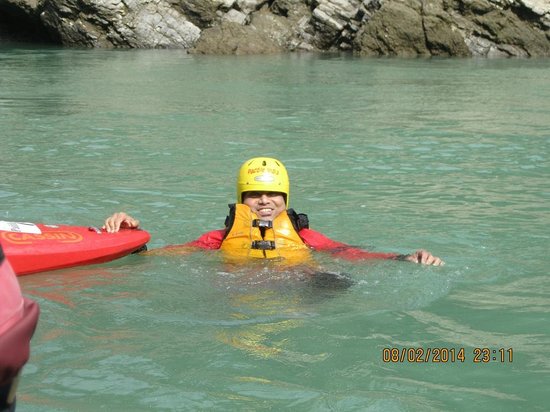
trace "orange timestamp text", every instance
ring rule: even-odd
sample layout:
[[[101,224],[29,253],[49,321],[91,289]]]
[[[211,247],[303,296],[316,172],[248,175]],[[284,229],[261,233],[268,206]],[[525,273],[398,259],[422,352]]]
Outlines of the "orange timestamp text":
[[[491,363],[513,363],[513,348],[499,348],[477,347],[469,349],[463,348],[433,347],[384,347],[382,350],[382,361],[385,363],[461,363],[468,362],[484,364]]]

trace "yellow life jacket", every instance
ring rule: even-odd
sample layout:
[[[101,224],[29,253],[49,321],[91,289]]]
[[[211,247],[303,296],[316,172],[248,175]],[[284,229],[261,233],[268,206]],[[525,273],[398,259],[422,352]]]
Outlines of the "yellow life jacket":
[[[310,249],[302,240],[297,231],[303,227],[307,227],[307,216],[302,214],[299,215],[292,210],[284,211],[272,221],[262,220],[246,205],[242,204],[230,205],[230,214],[226,220],[226,234],[220,248],[226,257],[232,260],[238,260],[245,258],[283,259],[290,264],[306,263],[311,257]]]

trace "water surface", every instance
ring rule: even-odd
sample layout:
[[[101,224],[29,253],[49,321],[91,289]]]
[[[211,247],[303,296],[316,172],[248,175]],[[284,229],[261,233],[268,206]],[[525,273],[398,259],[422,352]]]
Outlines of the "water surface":
[[[348,262],[321,255],[316,258],[326,269],[348,273],[356,283],[346,291],[319,290],[295,279],[299,274],[255,266],[235,272],[225,266],[216,252],[182,256],[132,256],[106,264],[20,277],[24,293],[40,302],[42,313],[20,388],[18,411],[165,410],[371,410],[375,411],[504,410],[546,410],[550,368],[548,323],[550,282],[548,275],[549,214],[550,60],[399,59],[362,59],[339,56],[208,57],[187,55],[179,51],[107,51],[3,46],[0,50],[0,126],[3,131],[0,155],[0,219],[99,226],[108,214],[121,209],[135,215],[152,235],[151,248],[184,242],[223,225],[228,203],[234,201],[236,171],[244,159],[262,154],[282,159],[292,179],[291,207],[309,214],[312,227],[337,240],[374,250],[407,253],[422,247],[445,259],[442,269],[397,262]],[[465,361],[431,362],[383,361],[384,348],[464,349]],[[488,363],[474,363],[475,347],[495,350]],[[513,359],[500,360],[500,349],[512,349]]]

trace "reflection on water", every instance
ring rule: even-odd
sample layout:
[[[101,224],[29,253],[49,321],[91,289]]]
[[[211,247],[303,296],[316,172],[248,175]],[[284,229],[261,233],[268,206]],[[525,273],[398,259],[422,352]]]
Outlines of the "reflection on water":
[[[476,395],[483,398],[491,397],[506,401],[525,401],[525,399],[520,396],[515,395],[490,389],[481,389],[473,387],[450,385],[445,385],[429,382],[424,382],[417,380],[407,379],[396,377],[389,379],[403,385],[408,386],[413,390],[420,387],[429,390],[446,392],[452,395],[453,393],[460,394],[457,396],[469,396]]]
[[[550,362],[547,357],[547,348],[550,341],[549,337],[543,333],[535,332],[529,334],[521,333],[500,332],[477,329],[456,320],[421,311],[412,311],[407,313],[417,321],[426,325],[426,332],[432,335],[436,341],[449,342],[453,347],[484,348],[498,349],[503,348],[512,348],[517,353],[521,353],[523,357],[522,361],[534,372],[547,373],[550,368]],[[473,354],[469,353],[470,359]]]
[[[120,285],[124,283],[125,278],[129,274],[118,271],[114,271],[104,267],[84,267],[82,268],[74,268],[48,273],[45,277],[41,274],[20,278],[20,282],[25,286],[25,292],[35,298],[39,298],[58,303],[66,306],[70,309],[76,308],[77,304],[73,298],[83,298],[88,297],[93,293],[94,289],[106,286]],[[129,297],[126,292],[112,292],[119,297],[124,298]]]
[[[506,310],[516,312],[539,313],[541,314],[550,312],[550,307],[548,303],[548,297],[550,294],[550,279],[546,276],[536,276],[538,277],[522,278],[505,284],[489,285],[483,285],[475,290],[461,290],[455,291],[449,297],[450,300],[455,301],[462,306],[469,308],[474,308],[480,310]]]

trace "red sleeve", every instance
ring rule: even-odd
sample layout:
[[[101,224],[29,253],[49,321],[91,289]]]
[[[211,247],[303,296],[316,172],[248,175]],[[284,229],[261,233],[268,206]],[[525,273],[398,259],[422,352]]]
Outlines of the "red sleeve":
[[[37,303],[22,296],[16,276],[7,260],[5,259],[0,244],[0,298],[0,317],[4,317],[0,322],[0,408],[4,410],[3,406],[2,391],[3,387],[10,384],[28,360],[30,353],[30,340],[34,333],[39,318],[39,308]],[[6,307],[15,304],[15,307]]]
[[[371,252],[336,241],[332,240],[321,233],[310,229],[301,229],[299,234],[303,241],[310,247],[315,250],[330,253],[334,256],[343,258],[349,260],[382,259],[398,259],[399,255],[395,253]]]
[[[24,297],[24,306],[23,315],[21,319],[9,329],[0,336],[0,387],[4,386],[14,378],[28,360],[30,355],[30,341],[36,328],[39,316],[39,307],[37,303]]]
[[[221,229],[219,230],[214,230],[206,233],[202,235],[197,239],[186,243],[182,245],[174,245],[168,246],[165,248],[188,247],[195,247],[203,249],[215,250],[220,248],[225,234],[225,229]]]

